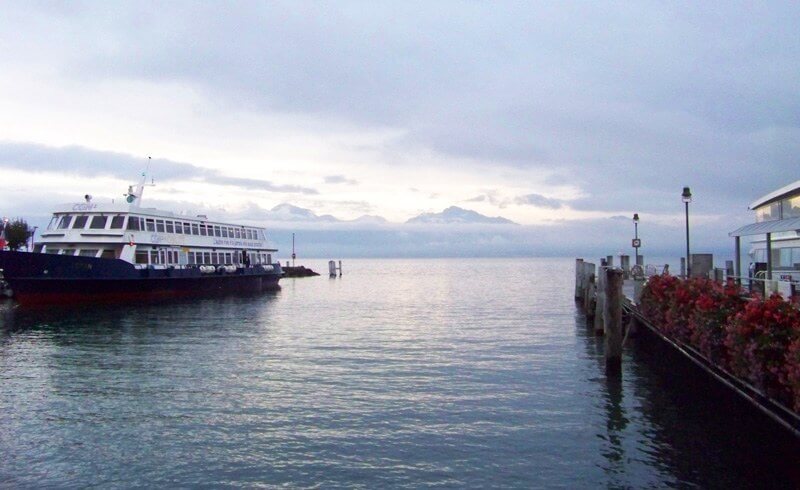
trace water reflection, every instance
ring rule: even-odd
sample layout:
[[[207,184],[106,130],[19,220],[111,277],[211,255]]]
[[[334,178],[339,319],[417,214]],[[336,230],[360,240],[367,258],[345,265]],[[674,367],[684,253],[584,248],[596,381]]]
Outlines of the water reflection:
[[[583,340],[585,356],[594,360],[596,371],[590,378],[601,387],[606,429],[596,435],[604,442],[600,452],[606,462],[601,466],[608,479],[608,485],[614,487],[658,485],[658,482],[681,486],[748,488],[767,486],[771,488],[800,488],[800,446],[794,438],[767,420],[741,400],[702,375],[694,366],[649,337],[631,338],[624,352],[622,377],[605,376],[602,341],[585,324],[584,315],[576,315],[576,334]],[[655,468],[660,475],[656,480],[640,467]]]

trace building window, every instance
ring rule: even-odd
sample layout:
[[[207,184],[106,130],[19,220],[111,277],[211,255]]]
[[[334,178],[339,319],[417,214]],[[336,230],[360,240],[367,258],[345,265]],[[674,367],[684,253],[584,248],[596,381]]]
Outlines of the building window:
[[[800,217],[800,195],[795,197],[789,198],[782,200],[782,215],[783,219],[786,219]]]
[[[105,229],[107,221],[107,217],[105,216],[94,216],[91,221],[90,225],[90,229]]]
[[[116,215],[112,217],[110,228],[113,229],[121,229],[125,226],[124,225],[125,216],[121,215]]]
[[[756,221],[759,222],[778,220],[782,219],[781,218],[780,214],[781,212],[781,202],[776,202],[756,209]]]

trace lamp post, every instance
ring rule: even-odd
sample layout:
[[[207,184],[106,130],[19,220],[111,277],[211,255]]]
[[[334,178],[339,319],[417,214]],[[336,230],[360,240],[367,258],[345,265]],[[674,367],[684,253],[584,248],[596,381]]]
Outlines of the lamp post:
[[[687,279],[691,277],[690,243],[689,224],[689,204],[692,200],[692,195],[689,187],[684,187],[682,194],[682,201],[684,202],[685,206],[686,234],[686,269],[687,273],[686,275]]]
[[[638,237],[638,227],[639,217],[638,213],[634,213],[633,218],[634,225],[635,229],[635,235],[634,239],[632,243],[633,247],[635,250],[635,265],[639,265],[639,255],[638,250],[641,245],[641,243]]]

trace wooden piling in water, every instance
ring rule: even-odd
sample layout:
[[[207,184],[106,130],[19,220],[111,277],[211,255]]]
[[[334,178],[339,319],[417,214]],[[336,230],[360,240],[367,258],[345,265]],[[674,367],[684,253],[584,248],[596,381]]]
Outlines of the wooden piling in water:
[[[623,277],[621,270],[609,268],[606,273],[604,309],[605,347],[605,356],[606,370],[607,374],[621,374],[622,343],[623,339],[622,324],[622,296]]]
[[[584,261],[582,258],[576,258],[576,270],[575,291],[574,296],[576,300],[582,299],[583,292],[581,287],[582,285],[582,274],[584,273],[584,269],[583,265]]]
[[[597,335],[603,335],[604,331],[604,309],[605,299],[606,273],[609,267],[602,265],[601,266],[598,271],[597,278],[597,290],[594,317],[594,333]],[[601,259],[601,264],[605,263],[605,261]]]

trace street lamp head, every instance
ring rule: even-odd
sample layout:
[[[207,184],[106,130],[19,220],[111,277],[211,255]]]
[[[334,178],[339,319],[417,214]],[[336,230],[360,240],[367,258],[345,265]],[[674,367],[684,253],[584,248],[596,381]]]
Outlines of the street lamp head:
[[[634,223],[638,223],[640,218],[639,217],[638,213],[634,213],[633,218]]]
[[[682,197],[681,195],[683,203],[688,203],[692,201],[692,195],[689,187],[685,187],[683,188]]]

